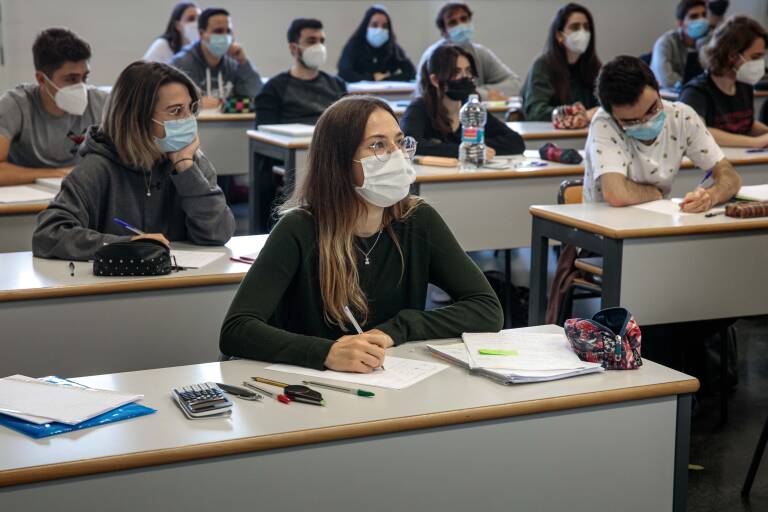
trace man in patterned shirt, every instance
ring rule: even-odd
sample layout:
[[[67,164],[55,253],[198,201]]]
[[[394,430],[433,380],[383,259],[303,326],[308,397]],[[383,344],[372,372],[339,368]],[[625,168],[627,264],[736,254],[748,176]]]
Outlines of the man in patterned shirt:
[[[685,196],[681,204],[681,210],[689,213],[705,211],[732,198],[740,188],[741,180],[694,110],[689,106],[681,103],[662,101],[659,92],[659,86],[650,68],[638,58],[621,56],[604,65],[597,79],[596,90],[601,106],[591,123],[587,142],[583,196],[585,202],[606,202],[613,206],[628,206],[669,197],[672,185],[685,155],[700,169],[712,172],[711,180]]]

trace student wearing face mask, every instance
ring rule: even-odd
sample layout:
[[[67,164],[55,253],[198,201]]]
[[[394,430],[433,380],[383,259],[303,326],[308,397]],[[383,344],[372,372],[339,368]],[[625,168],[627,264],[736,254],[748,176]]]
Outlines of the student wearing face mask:
[[[416,73],[414,66],[401,47],[397,43],[390,16],[386,9],[380,5],[375,5],[367,10],[360,25],[345,46],[338,64],[339,74],[343,79],[349,82],[386,80],[391,81],[409,81],[414,79]]]
[[[89,63],[91,50],[89,45],[69,30],[52,27],[40,33],[35,40],[32,50],[34,62],[36,84],[22,84],[8,91],[0,97],[0,186],[32,183],[38,178],[65,176],[79,159],[78,150],[88,127],[99,122],[108,93],[86,84],[90,72]]]
[[[503,100],[520,92],[520,78],[495,55],[489,48],[474,42],[475,29],[472,20],[472,12],[467,4],[462,2],[447,2],[439,11],[436,18],[436,25],[440,32],[442,38],[429,47],[422,55],[417,69],[419,74],[435,49],[447,43],[451,43],[460,46],[472,56],[477,68],[477,91],[484,100]],[[421,83],[422,79],[418,74],[416,78],[417,83]]]
[[[314,124],[327,107],[346,94],[346,83],[340,78],[320,70],[326,61],[325,35],[322,23],[315,19],[299,18],[292,21],[287,32],[288,48],[294,60],[290,69],[271,78],[256,99],[256,126],[263,124],[276,124],[297,123]]]
[[[92,126],[81,151],[83,159],[63,181],[61,190],[47,209],[39,214],[32,241],[33,253],[37,257],[83,260],[92,259],[95,252],[106,243],[141,238],[151,238],[167,244],[171,241],[186,241],[202,245],[224,245],[234,233],[234,218],[216,181],[215,170],[200,150],[196,120],[199,104],[199,92],[186,75],[166,64],[138,61],[128,66],[116,80],[101,126]],[[148,234],[134,237],[112,220],[118,217]]]
[[[143,60],[159,62],[170,63],[174,55],[180,51],[182,47],[196,42],[199,37],[197,22],[201,10],[192,2],[180,2],[173,9],[164,34],[155,40],[144,55]]]
[[[198,18],[199,40],[184,48],[172,58],[171,64],[185,72],[204,93],[202,100],[202,108],[206,109],[215,108],[223,101],[231,97],[241,97],[254,98],[261,89],[262,83],[258,72],[248,59],[244,49],[240,44],[234,41],[231,17],[226,9],[216,8],[206,8]]]
[[[754,104],[754,86],[765,75],[765,55],[768,36],[760,24],[747,16],[734,16],[718,27],[709,43],[705,46],[702,53],[707,71],[686,84],[680,95],[680,101],[688,104],[701,116],[717,143],[723,146],[761,148],[768,147],[768,126],[755,119]]]
[[[658,84],[649,67],[637,57],[620,56],[603,66],[597,80],[596,90],[601,107],[592,119],[586,146],[584,185],[583,193],[585,202],[606,202],[613,206],[627,206],[670,197],[671,186],[679,171],[683,157],[687,157],[703,172],[712,170],[712,178],[684,196],[680,209],[685,212],[703,212],[732,198],[740,188],[741,180],[695,111],[686,104],[661,100]]]
[[[587,109],[586,122],[592,118],[597,106],[597,101],[594,95],[594,84],[601,65],[595,50],[595,33],[592,15],[585,7],[574,3],[569,3],[557,12],[551,24],[544,52],[533,64],[522,91],[524,119],[532,121],[550,121],[553,109],[562,105],[569,105],[579,102]]]
[[[319,120],[311,143],[306,176],[289,201],[281,208],[281,217],[240,286],[221,328],[220,349],[224,354],[265,361],[300,365],[317,369],[369,373],[385,364],[385,349],[408,341],[459,337],[464,332],[497,332],[503,323],[499,301],[479,268],[467,257],[438,213],[422,200],[408,194],[416,175],[409,161],[415,143],[400,132],[395,115],[387,103],[374,97],[350,96],[329,107]],[[425,311],[428,282],[442,287],[456,300],[451,306]],[[343,310],[348,305],[364,332],[358,335]]]
[[[661,87],[674,88],[679,88],[692,78],[703,72],[698,59],[697,48],[697,42],[708,34],[710,27],[707,17],[707,9],[705,0],[681,0],[676,8],[677,28],[662,35],[655,43],[652,54],[651,67]]]
[[[459,146],[461,142],[461,126],[459,116],[459,111],[470,95],[475,93],[476,68],[472,55],[461,47],[448,44],[435,49],[420,72],[419,95],[408,107],[401,120],[401,126],[405,134],[414,137],[419,144],[417,154],[458,158]],[[487,147],[487,158],[491,159],[495,155],[522,154],[526,147],[521,137],[496,117],[488,115],[485,128],[485,143]]]

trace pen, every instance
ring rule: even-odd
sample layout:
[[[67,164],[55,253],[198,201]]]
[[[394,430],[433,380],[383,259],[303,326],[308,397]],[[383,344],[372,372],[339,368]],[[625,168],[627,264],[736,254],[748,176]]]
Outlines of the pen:
[[[249,261],[241,258],[234,257],[230,257],[229,259],[230,261],[242,263],[250,265],[253,264],[253,261]]]
[[[709,213],[705,214],[705,217],[708,218],[714,217],[719,215],[723,215],[726,213],[724,212],[718,212],[714,213]]]
[[[70,260],[68,267],[70,272],[70,276],[74,276],[75,266],[73,262],[71,261]]]
[[[753,153],[768,152],[768,148],[755,148],[753,149],[748,149],[747,148],[746,153]]]
[[[345,393],[354,394],[358,396],[365,397],[371,397],[375,396],[375,393],[368,391],[360,389],[354,389],[322,383],[314,381],[301,381],[306,385],[310,385],[327,389]]]
[[[112,220],[126,229],[138,235],[143,235],[146,234],[142,231],[136,228],[130,224],[116,217]]]
[[[699,187],[702,187],[705,182],[712,176],[713,172],[710,168],[709,172],[708,170],[705,175],[699,184]]]
[[[277,394],[252,384],[248,381],[244,381],[243,384],[245,386],[256,391],[287,405],[290,404],[290,399],[286,395],[282,394]]]
[[[315,405],[325,405],[322,395],[317,391],[302,385],[291,385],[270,379],[258,377],[251,377],[254,381],[278,387],[282,387],[284,390],[284,395],[293,401]]]
[[[356,320],[349,307],[348,306],[344,306],[343,310],[350,321],[356,330],[358,334],[363,334],[363,332],[360,326]],[[383,364],[379,367],[383,370],[386,370],[384,369]]]

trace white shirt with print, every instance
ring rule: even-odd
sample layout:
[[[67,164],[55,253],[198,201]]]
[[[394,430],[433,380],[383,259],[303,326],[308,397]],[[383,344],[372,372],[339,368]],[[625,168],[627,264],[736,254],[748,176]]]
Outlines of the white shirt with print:
[[[701,119],[691,107],[683,103],[662,101],[666,117],[662,132],[650,146],[626,135],[613,118],[601,108],[594,116],[590,126],[586,147],[585,169],[583,195],[584,202],[605,202],[601,189],[600,178],[605,173],[618,173],[637,183],[654,185],[661,190],[665,198],[669,197],[672,185],[684,156],[688,156],[699,169],[708,170],[725,157]]]

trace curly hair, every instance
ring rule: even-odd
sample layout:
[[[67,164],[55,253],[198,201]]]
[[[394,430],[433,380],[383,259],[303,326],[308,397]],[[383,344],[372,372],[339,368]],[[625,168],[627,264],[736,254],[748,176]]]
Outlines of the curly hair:
[[[66,62],[77,62],[91,59],[91,49],[89,44],[69,30],[62,28],[50,28],[39,33],[34,42],[32,50],[35,69],[44,73],[49,77]]]
[[[763,27],[754,19],[741,15],[737,15],[729,18],[717,28],[712,38],[701,50],[701,61],[704,68],[709,70],[711,74],[718,76],[725,75],[734,68],[733,58],[747,50],[757,39],[762,39],[768,46],[768,35]]]

